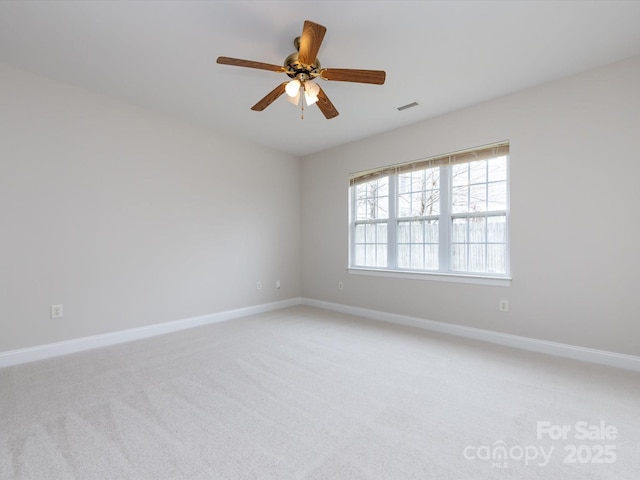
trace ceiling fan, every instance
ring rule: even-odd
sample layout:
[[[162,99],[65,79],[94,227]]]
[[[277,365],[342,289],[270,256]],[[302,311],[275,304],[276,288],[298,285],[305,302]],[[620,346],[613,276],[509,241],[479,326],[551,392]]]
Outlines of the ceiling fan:
[[[386,75],[384,71],[376,70],[338,69],[321,68],[317,55],[326,32],[326,27],[308,20],[304,24],[302,34],[294,40],[294,45],[297,51],[288,56],[285,60],[283,66],[227,57],[218,57],[217,63],[222,64],[266,70],[285,74],[292,80],[280,84],[254,105],[251,109],[255,111],[262,111],[286,92],[291,102],[298,105],[303,95],[308,106],[315,103],[327,119],[335,118],[339,113],[321,88],[314,80],[318,78],[330,81],[342,81],[382,85],[385,81]],[[304,112],[304,102],[301,106]]]

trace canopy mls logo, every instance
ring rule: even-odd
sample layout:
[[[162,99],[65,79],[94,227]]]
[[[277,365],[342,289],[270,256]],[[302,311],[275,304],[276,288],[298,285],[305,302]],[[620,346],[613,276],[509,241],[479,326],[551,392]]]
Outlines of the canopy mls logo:
[[[520,445],[508,446],[505,441],[499,440],[492,445],[468,446],[463,450],[463,454],[466,459],[471,461],[476,460],[491,461],[494,468],[507,468],[510,461],[524,462],[525,465],[536,464],[543,467],[548,465],[554,450],[553,445],[546,450],[543,446],[529,445]]]
[[[462,451],[464,458],[470,461],[480,461],[491,462],[492,468],[508,468],[511,462],[521,462],[527,466],[533,466],[546,467],[556,455],[564,464],[608,464],[615,463],[617,459],[616,444],[610,443],[617,439],[618,433],[618,428],[601,420],[598,424],[591,424],[586,421],[579,421],[572,425],[560,424],[553,424],[548,421],[537,421],[536,426],[536,440],[550,442],[551,445],[534,444],[520,445],[509,445],[503,440],[496,441],[491,445],[468,445]],[[561,442],[575,442],[576,443],[557,444]]]

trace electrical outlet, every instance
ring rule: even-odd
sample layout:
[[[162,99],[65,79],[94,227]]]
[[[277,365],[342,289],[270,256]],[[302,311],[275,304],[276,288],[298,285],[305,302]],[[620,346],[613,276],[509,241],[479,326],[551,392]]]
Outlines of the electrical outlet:
[[[344,285],[343,281],[339,281],[338,284],[338,288],[340,291],[344,290]]]
[[[257,281],[257,282],[256,286],[257,290],[261,290],[262,288],[262,283],[261,281]]]
[[[499,303],[499,310],[502,312],[508,312],[509,310],[509,304],[508,300],[500,300]]]
[[[51,305],[50,310],[50,316],[52,319],[57,318],[62,318],[63,316],[63,305]]]
[[[281,285],[280,280],[277,280],[275,284],[276,289],[280,289],[281,287]]]

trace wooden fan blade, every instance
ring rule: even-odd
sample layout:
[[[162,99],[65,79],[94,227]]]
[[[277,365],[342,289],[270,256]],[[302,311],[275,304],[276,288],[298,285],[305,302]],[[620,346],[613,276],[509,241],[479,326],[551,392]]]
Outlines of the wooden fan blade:
[[[272,103],[284,93],[287,82],[284,82],[276,87],[250,109],[257,111],[262,111]]]
[[[222,64],[235,66],[252,68],[265,70],[277,72],[284,72],[283,67],[276,65],[259,62],[252,61],[226,57],[217,57],[217,63]]]
[[[304,23],[302,34],[300,38],[298,60],[305,65],[312,65],[315,61],[323,39],[326,32],[326,27],[307,20]]]
[[[386,74],[384,71],[374,70],[339,69],[322,69],[320,76],[326,80],[337,81],[341,81],[361,83],[376,84],[380,85],[384,84],[386,78]]]
[[[322,112],[326,118],[326,119],[330,119],[335,117],[339,115],[339,113],[335,107],[326,95],[324,91],[320,88],[318,95],[318,102],[315,103]]]

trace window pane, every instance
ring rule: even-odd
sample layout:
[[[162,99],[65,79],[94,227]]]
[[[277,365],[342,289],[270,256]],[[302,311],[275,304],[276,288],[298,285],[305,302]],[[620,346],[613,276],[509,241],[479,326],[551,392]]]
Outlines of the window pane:
[[[418,193],[414,193],[413,198],[413,216],[426,216],[438,214],[439,208],[439,201],[438,197],[439,191],[428,190],[430,191],[423,191]]]
[[[402,244],[398,246],[398,254],[397,263],[399,268],[411,268],[410,261],[410,245]]]
[[[439,212],[439,185],[440,167],[427,169],[422,171],[422,183],[420,188],[423,192],[423,197],[422,201],[423,205],[424,215],[437,215]]]
[[[432,243],[436,244],[439,243],[439,228],[437,220],[427,221],[425,224],[425,236],[424,241],[427,243]]]
[[[468,187],[454,187],[452,190],[452,213],[465,213],[469,211],[468,204],[468,199],[469,191]]]
[[[502,156],[504,157],[499,157],[489,160],[488,165],[488,181],[498,181],[507,179],[507,156]]]
[[[437,270],[439,267],[439,250],[438,245],[425,245],[425,269]]]
[[[476,272],[485,272],[485,245],[483,244],[479,245],[473,244],[469,246],[469,271]]]
[[[409,174],[400,174],[398,177],[398,193],[402,194],[411,192],[411,175]]]
[[[356,245],[355,248],[355,264],[358,265],[362,266],[366,265],[365,256],[365,246],[363,245]]]
[[[482,184],[480,185],[475,185],[470,187],[469,212],[482,212],[486,211],[487,205],[487,195],[486,184]]]
[[[398,222],[398,251],[397,264],[399,268],[416,269],[438,269],[438,247],[439,237],[438,224],[437,220],[421,220],[410,222]],[[433,245],[428,244],[433,241]]]
[[[356,205],[356,220],[363,220],[367,218],[367,204],[366,200],[357,200]]]
[[[425,205],[426,203],[425,192],[414,192],[412,195],[412,216],[421,216],[425,215]]]
[[[366,238],[365,235],[365,225],[356,225],[355,230],[355,243],[360,244],[360,243],[364,243]]]
[[[378,245],[376,251],[377,258],[376,259],[375,265],[381,267],[386,267],[387,263],[387,248],[386,244],[384,245]]]
[[[376,245],[374,244],[367,244],[365,247],[365,261],[367,266],[376,266]]]
[[[469,164],[461,164],[457,165],[453,165],[451,169],[452,173],[452,185],[457,186],[468,185]]]
[[[488,211],[502,210],[506,210],[506,184],[505,180],[500,182],[490,183],[488,186]]]
[[[436,190],[440,188],[440,170],[439,166],[434,168],[428,169],[425,172],[427,183],[426,187],[431,189]]]
[[[376,240],[376,225],[374,224],[366,224],[365,227],[365,242],[370,243],[374,243]]]
[[[451,241],[454,243],[460,243],[467,242],[467,218],[457,218],[452,220],[452,224]]]
[[[506,242],[506,216],[492,216],[487,218],[487,242]]]
[[[415,171],[410,173],[411,179],[411,191],[417,191],[422,189],[421,183],[422,185],[423,171],[421,170],[419,171]]]
[[[360,184],[355,187],[356,212],[355,216],[356,220],[371,220],[388,218],[388,187],[389,177],[384,177],[379,179],[374,180]]]
[[[440,210],[439,191],[435,190],[427,192],[426,210],[425,215],[429,216],[434,215],[440,215]]]
[[[492,273],[506,273],[506,244],[499,245],[491,244],[487,246],[487,272]]]
[[[468,225],[469,231],[469,243],[482,243],[486,242],[486,218],[471,218]]]
[[[387,224],[385,223],[381,223],[376,225],[376,234],[377,232],[376,241],[378,243],[387,243]]]
[[[384,219],[388,218],[389,211],[388,204],[388,197],[378,197],[376,216],[375,218],[380,219]]]
[[[467,271],[467,244],[453,244],[452,247],[452,259],[451,257],[452,270],[457,271]]]
[[[410,226],[409,222],[404,221],[402,222],[398,222],[398,240],[397,238],[398,243],[409,243],[410,241]]]
[[[423,221],[417,221],[415,222],[411,222],[411,243],[422,243],[424,238],[423,233]]]
[[[398,196],[398,217],[411,217],[411,194],[403,194]]]
[[[424,270],[424,245],[411,245],[411,267],[420,270]]]
[[[487,163],[486,159],[481,161],[470,162],[470,184],[487,183]]]
[[[364,212],[361,218],[363,220],[369,220],[376,219],[377,213],[377,199],[366,199],[364,207]]]
[[[403,218],[421,216],[438,215],[440,208],[440,192],[439,188],[440,180],[440,167],[434,167],[407,173],[399,174],[398,189],[399,187],[398,204],[398,216]]]

